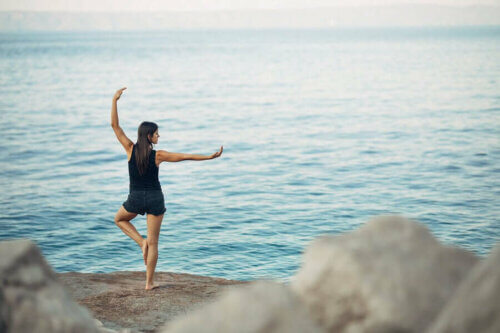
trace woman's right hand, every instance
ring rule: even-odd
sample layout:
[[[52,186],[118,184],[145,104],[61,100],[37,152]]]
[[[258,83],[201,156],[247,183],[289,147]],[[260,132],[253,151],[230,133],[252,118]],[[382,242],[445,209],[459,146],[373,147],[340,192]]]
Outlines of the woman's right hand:
[[[115,95],[114,95],[113,99],[117,101],[120,97],[124,89],[125,91],[126,87],[124,87],[116,91]]]
[[[216,152],[210,156],[210,159],[213,159],[218,157],[222,154],[223,148],[223,146],[221,146],[220,150],[217,152]]]

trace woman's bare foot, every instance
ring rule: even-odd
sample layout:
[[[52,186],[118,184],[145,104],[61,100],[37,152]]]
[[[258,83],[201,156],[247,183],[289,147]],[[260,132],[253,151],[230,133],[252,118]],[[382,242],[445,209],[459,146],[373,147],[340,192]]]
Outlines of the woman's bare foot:
[[[154,284],[146,284],[145,290],[151,290],[159,287],[159,286],[153,283]]]
[[[143,242],[143,243],[141,247],[143,254],[144,264],[147,265],[147,261],[148,245],[147,241],[144,237]]]

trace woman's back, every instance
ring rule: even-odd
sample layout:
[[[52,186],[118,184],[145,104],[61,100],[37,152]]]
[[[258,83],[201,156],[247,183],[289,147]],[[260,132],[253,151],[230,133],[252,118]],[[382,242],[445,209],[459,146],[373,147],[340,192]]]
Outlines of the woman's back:
[[[129,177],[130,182],[129,189],[130,191],[135,190],[161,190],[161,186],[158,177],[159,169],[155,162],[156,150],[152,149],[149,155],[148,164],[146,172],[142,175],[140,175],[136,160],[136,144],[134,144],[130,160],[128,161]]]

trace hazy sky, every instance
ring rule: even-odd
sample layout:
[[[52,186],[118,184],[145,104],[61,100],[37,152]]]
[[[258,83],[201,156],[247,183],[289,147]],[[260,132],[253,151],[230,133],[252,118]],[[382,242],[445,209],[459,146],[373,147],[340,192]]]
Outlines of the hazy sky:
[[[147,1],[129,0],[24,0],[1,0],[0,5],[0,11],[17,10],[54,11],[141,11],[178,10],[210,10],[233,9],[261,9],[284,8],[305,8],[329,6],[376,5],[383,5],[413,3],[451,5],[459,6],[479,4],[486,5],[500,5],[500,0],[415,0],[411,1],[405,0],[182,0],[151,0]]]

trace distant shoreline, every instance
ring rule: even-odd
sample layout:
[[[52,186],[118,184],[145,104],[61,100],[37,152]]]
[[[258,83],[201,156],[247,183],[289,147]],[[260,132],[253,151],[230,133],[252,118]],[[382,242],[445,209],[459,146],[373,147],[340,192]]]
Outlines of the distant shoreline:
[[[490,31],[494,34],[500,34],[500,24],[493,24],[491,25],[466,25],[444,26],[378,26],[343,26],[333,27],[275,28],[233,28],[229,29],[213,28],[177,28],[146,30],[142,29],[122,30],[11,30],[0,30],[0,34],[8,35],[23,34],[42,34],[53,33],[55,34],[100,33],[121,34],[126,33],[149,33],[153,34],[170,33],[195,33],[199,32],[208,33],[226,33],[249,32],[316,32],[370,32],[374,33],[381,32],[399,31],[404,32],[417,32],[421,33],[426,31],[434,36],[435,32],[458,31]]]
[[[96,30],[109,31],[143,30],[150,31],[174,29],[210,29],[288,29],[308,29],[346,27],[416,27],[441,26],[445,27],[456,26],[493,26],[500,25],[500,6],[489,5],[450,6],[422,4],[406,4],[404,5],[328,7],[297,9],[259,9],[237,10],[187,11],[171,11],[113,12],[97,11],[89,12],[53,11],[0,11],[0,31],[31,31],[35,30],[50,31]]]

